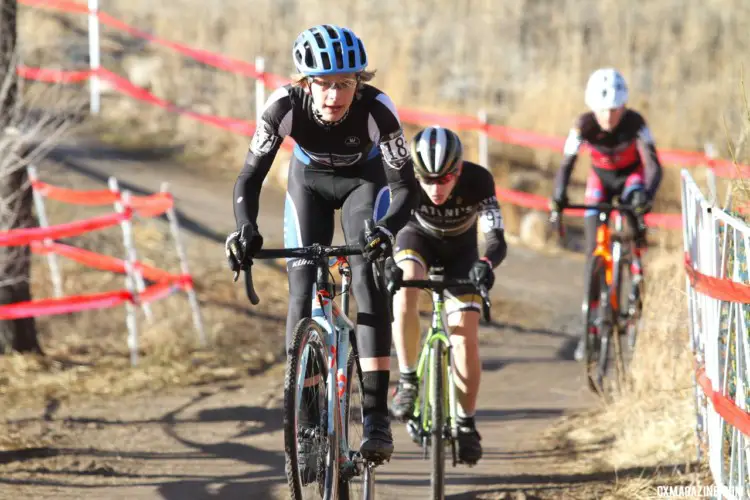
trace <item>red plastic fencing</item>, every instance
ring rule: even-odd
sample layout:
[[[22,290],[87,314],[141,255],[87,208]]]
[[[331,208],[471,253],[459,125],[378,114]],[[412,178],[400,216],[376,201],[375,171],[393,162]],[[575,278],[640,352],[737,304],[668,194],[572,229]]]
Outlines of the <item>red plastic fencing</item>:
[[[55,186],[38,180],[30,167],[30,176],[35,199],[40,196],[60,202],[82,206],[102,206],[118,204],[123,208],[117,212],[52,226],[16,229],[8,231],[0,231],[0,246],[30,246],[33,252],[40,255],[65,257],[89,268],[127,275],[131,286],[140,279],[141,289],[134,285],[124,289],[43,299],[0,305],[0,320],[14,320],[23,318],[67,314],[96,309],[113,308],[124,304],[128,306],[129,345],[133,364],[137,364],[137,330],[133,305],[141,305],[150,317],[149,304],[182,290],[187,293],[193,313],[193,321],[203,344],[205,339],[192,280],[177,235],[177,223],[174,212],[174,201],[170,193],[164,192],[146,196],[124,196],[115,190],[79,190]],[[156,217],[164,214],[168,216],[183,270],[180,274],[173,274],[135,260],[133,253],[128,261],[54,241],[61,238],[70,238],[128,222],[135,216],[146,218]],[[56,267],[50,263],[51,269],[59,284],[59,274],[55,273]],[[134,249],[130,240],[125,239],[129,249]],[[153,283],[145,287],[144,279]],[[61,290],[56,289],[56,294],[61,294]]]
[[[499,142],[533,148],[561,151],[565,139],[504,126],[486,124],[473,116],[456,114],[428,112],[407,108],[399,108],[398,112],[403,122],[422,125],[439,124],[466,131],[480,131]],[[258,70],[254,64],[161,38],[132,26],[100,10],[97,14],[100,23],[178,52],[195,60],[219,69],[260,80],[268,87],[273,88],[289,82],[287,78]],[[131,97],[223,129],[246,136],[252,136],[256,127],[255,121],[209,115],[184,109],[157,97],[146,90],[134,85],[126,79],[105,69],[99,69],[95,75],[107,81],[117,90]],[[660,159],[667,165],[697,166],[702,165],[712,168],[717,175],[727,177],[750,176],[750,166],[734,164],[730,161],[710,158],[703,153],[673,150],[660,150]],[[47,82],[74,83],[85,81],[94,74],[90,71],[63,71],[21,66],[18,73],[24,78]],[[546,210],[548,205],[547,198],[523,192],[498,188],[498,197],[502,202],[539,210]],[[88,14],[89,10],[86,4],[68,0],[20,0],[25,5],[71,13]],[[678,229],[681,223],[679,214],[650,214],[646,221],[650,226],[668,229]],[[283,147],[291,148],[291,141],[285,141]]]
[[[44,240],[68,238],[117,225],[126,220],[131,220],[135,213],[142,217],[153,217],[163,214],[172,207],[173,202],[170,193],[159,193],[151,196],[133,197],[131,210],[127,208],[121,213],[114,213],[48,227],[26,228],[0,232],[0,246],[15,246],[30,245],[33,252],[40,254],[55,253],[92,268],[124,274],[127,270],[125,261],[109,256],[53,241],[43,245]],[[43,299],[5,305],[0,305],[0,320],[15,319],[34,316],[65,314],[86,310],[114,307],[128,301],[140,303],[157,299],[178,289],[187,289],[193,286],[191,276],[175,275],[137,261],[135,266],[144,278],[157,283],[140,294],[136,295],[126,290],[115,291],[50,299]],[[32,186],[48,198],[83,206],[99,206],[111,204],[119,200],[120,195],[114,192],[101,190],[87,191],[64,188],[37,181]]]

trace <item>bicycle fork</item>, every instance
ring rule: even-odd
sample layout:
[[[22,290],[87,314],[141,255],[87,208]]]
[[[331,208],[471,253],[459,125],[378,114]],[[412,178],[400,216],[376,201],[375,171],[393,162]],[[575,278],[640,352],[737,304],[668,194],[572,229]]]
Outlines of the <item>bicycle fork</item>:
[[[431,418],[431,409],[433,405],[443,404],[443,415],[448,415],[447,421],[443,423],[443,434],[451,444],[454,467],[456,463],[456,456],[455,443],[458,435],[457,414],[457,399],[456,388],[453,378],[455,364],[452,344],[443,327],[447,322],[442,306],[444,302],[437,292],[433,292],[433,300],[437,314],[433,314],[433,321],[420,354],[417,371],[418,380],[422,381],[422,387],[416,402],[412,430],[418,433],[423,449],[423,458],[428,459],[428,448],[431,444],[429,440],[431,429],[433,425]],[[439,363],[443,370],[443,389],[447,384],[448,390],[447,395],[444,393],[438,396],[441,401],[436,401],[433,392],[433,377],[431,371],[434,365],[433,361],[440,343],[445,347],[442,353],[448,363]]]
[[[327,430],[330,458],[328,462],[333,466],[335,476],[330,486],[333,490],[330,498],[338,498],[338,483],[341,470],[349,470],[353,476],[361,472],[361,461],[356,460],[354,454],[350,452],[348,440],[344,433],[347,410],[346,402],[348,379],[347,369],[350,344],[350,333],[356,329],[346,314],[348,307],[348,293],[351,281],[350,271],[346,268],[340,270],[342,278],[343,307],[339,307],[334,300],[335,284],[319,279],[314,283],[311,316],[327,333],[325,341],[328,361],[327,388]]]

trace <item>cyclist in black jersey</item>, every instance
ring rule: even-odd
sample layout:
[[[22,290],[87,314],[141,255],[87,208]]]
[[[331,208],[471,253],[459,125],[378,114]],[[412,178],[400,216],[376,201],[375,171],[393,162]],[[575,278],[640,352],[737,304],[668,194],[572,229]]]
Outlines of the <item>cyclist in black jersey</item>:
[[[641,254],[646,247],[644,216],[649,212],[662,178],[662,169],[657,153],[655,143],[645,120],[639,113],[626,107],[628,99],[628,89],[624,77],[614,68],[603,68],[595,71],[590,75],[585,92],[585,101],[590,110],[579,116],[571,130],[565,143],[563,161],[555,179],[554,191],[550,206],[552,222],[559,221],[559,214],[567,205],[567,186],[577,159],[581,146],[588,145],[591,153],[592,169],[587,178],[584,204],[594,204],[611,201],[618,194],[624,202],[634,204],[639,215],[639,227],[634,228],[637,232],[636,257],[632,271],[635,281],[642,277]],[[598,211],[587,209],[584,220],[585,251],[587,258],[585,276],[589,276],[593,262],[592,254],[596,244],[596,232],[598,221]],[[585,318],[590,304],[589,296],[598,296],[598,290],[589,290],[589,281],[585,280],[582,311]],[[581,332],[574,356],[576,360],[582,360],[585,353],[585,332]]]
[[[285,247],[307,246],[314,243],[331,244],[334,230],[334,212],[341,209],[343,231],[348,244],[364,243],[367,249],[365,257],[350,257],[354,295],[358,304],[357,339],[363,375],[364,436],[360,451],[366,459],[375,462],[389,459],[393,449],[387,403],[390,361],[391,329],[385,296],[377,290],[370,262],[391,253],[395,235],[405,224],[417,199],[417,187],[410,152],[394,104],[386,94],[366,83],[375,73],[366,71],[367,55],[362,41],[349,29],[331,25],[319,25],[302,32],[293,44],[293,58],[298,72],[293,83],[277,89],[269,97],[251,142],[245,163],[234,187],[234,211],[238,230],[227,238],[227,250],[240,238],[243,226],[252,236],[240,242],[242,250],[251,256],[263,243],[257,223],[260,189],[284,138],[288,136],[296,141],[289,169],[285,209]],[[290,299],[286,328],[287,348],[296,323],[310,314],[315,271],[313,262],[291,258],[287,263]],[[245,256],[227,251],[230,267],[237,269]],[[308,422],[316,422],[318,410],[312,402]],[[375,219],[374,231],[365,233],[365,219]],[[303,398],[316,399],[303,391]]]
[[[423,279],[430,266],[443,266],[447,278],[471,278],[475,283],[493,287],[494,269],[504,260],[507,250],[504,234],[503,220],[496,196],[494,179],[489,171],[479,165],[463,160],[461,140],[453,131],[439,127],[428,127],[417,134],[412,142],[412,156],[421,188],[419,205],[406,226],[398,233],[394,250],[394,260],[403,271],[404,279]],[[446,311],[456,365],[459,406],[458,456],[461,461],[473,465],[482,457],[482,449],[474,418],[481,373],[478,337],[481,298],[472,290],[454,289],[447,291]],[[393,401],[392,410],[395,417],[405,421],[412,414],[418,392],[416,371],[420,332],[418,309],[419,290],[403,287],[394,298],[394,322],[393,333],[401,375]],[[486,247],[483,257],[479,255],[477,225],[484,236]]]

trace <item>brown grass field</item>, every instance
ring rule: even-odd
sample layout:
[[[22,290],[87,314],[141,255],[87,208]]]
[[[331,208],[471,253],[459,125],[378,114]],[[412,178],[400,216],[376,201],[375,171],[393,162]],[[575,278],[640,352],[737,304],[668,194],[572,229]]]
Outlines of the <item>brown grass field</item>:
[[[269,72],[285,75],[291,72],[290,46],[298,32],[322,21],[349,25],[363,38],[377,74],[374,84],[388,93],[399,106],[472,115],[484,107],[494,123],[562,136],[583,107],[583,89],[588,73],[599,66],[615,65],[623,71],[631,86],[631,106],[645,114],[660,147],[701,150],[707,141],[715,144],[723,157],[746,161],[750,156],[745,145],[750,118],[744,99],[743,67],[750,47],[746,26],[750,20],[750,3],[738,0],[678,0],[623,2],[612,0],[460,0],[452,2],[350,2],[345,4],[308,0],[255,0],[251,2],[180,0],[159,4],[142,0],[112,1],[103,6],[108,13],[161,37],[248,61],[263,54]],[[235,288],[213,286],[221,262],[201,264],[198,279],[198,294],[218,305],[205,309],[206,324],[219,349],[209,355],[168,339],[176,331],[189,331],[189,324],[174,324],[173,317],[187,317],[184,297],[173,297],[158,306],[158,321],[144,329],[144,346],[161,353],[123,382],[121,375],[127,362],[122,313],[87,313],[79,317],[39,321],[45,335],[66,335],[67,340],[51,351],[51,361],[16,357],[2,360],[0,391],[4,398],[27,397],[32,386],[42,398],[67,394],[112,394],[164,384],[220,379],[226,366],[259,366],[270,360],[271,346],[251,360],[237,360],[234,348],[239,339],[221,333],[247,324],[227,326],[230,308],[244,300]],[[562,421],[549,437],[577,450],[599,442],[610,443],[603,452],[586,457],[605,469],[687,463],[694,459],[692,383],[680,254],[664,253],[651,259],[645,329],[635,358],[633,387],[609,404]],[[143,68],[141,83],[158,96],[195,111],[239,118],[254,119],[254,82],[248,78],[219,71],[105,28],[103,32],[103,64],[112,71],[132,75],[134,65]],[[105,139],[122,144],[185,145],[185,156],[200,160],[201,175],[234,177],[243,159],[248,139],[108,93],[95,126]],[[86,67],[86,17],[21,8],[24,64],[33,66]],[[509,185],[521,175],[531,191],[546,195],[560,155],[491,143],[493,170],[501,183]],[[65,267],[66,291],[105,285],[120,278]],[[679,211],[679,169],[669,167],[656,210]],[[161,265],[163,257],[156,254],[165,230],[158,223],[139,229],[145,257]],[[641,498],[653,483],[650,477],[620,485],[619,498]],[[736,200],[750,200],[750,185],[742,181],[720,184],[720,195],[733,188]],[[84,239],[87,247],[102,249],[120,248],[114,235]],[[40,294],[50,291],[46,269],[36,265],[35,285]],[[82,363],[74,371],[55,364],[54,355]],[[93,321],[104,341],[93,342],[88,332]],[[476,155],[475,135],[465,134],[470,155]],[[582,181],[587,169],[578,167],[573,180]],[[192,257],[199,260],[201,245],[195,243]],[[694,176],[704,186],[705,176],[699,168]],[[60,212],[59,220],[69,220],[70,213]],[[279,279],[269,269],[267,279]],[[583,190],[573,186],[572,197]]]
[[[690,0],[619,2],[614,1],[476,0],[406,3],[387,0],[377,3],[358,1],[339,6],[317,0],[303,2],[258,0],[252,2],[180,0],[158,5],[144,0],[106,2],[103,10],[151,34],[250,62],[264,55],[268,72],[287,76],[292,70],[290,46],[298,32],[320,22],[347,24],[365,40],[373,67],[379,70],[374,84],[388,93],[400,107],[475,115],[480,108],[486,109],[492,123],[563,136],[583,105],[583,90],[588,74],[597,67],[612,65],[621,69],[630,83],[632,106],[645,114],[661,147],[701,150],[706,142],[713,142],[724,157],[728,156],[727,144],[741,128],[742,69],[749,41],[745,34],[750,5],[736,0],[729,7],[726,2]],[[246,77],[215,70],[165,49],[103,26],[103,66],[122,74],[134,75],[158,96],[195,111],[248,119],[254,119],[254,82]],[[236,171],[244,156],[248,140],[131,100],[111,97],[104,102],[104,117],[116,120],[118,140],[184,143],[190,152],[214,160],[212,168]],[[79,67],[87,65],[86,16],[22,7],[20,29],[24,39],[24,62],[29,65]],[[559,154],[491,144],[493,163],[511,159],[546,170],[556,168]],[[470,155],[474,155],[475,134],[466,134]],[[677,182],[666,182],[670,192]]]

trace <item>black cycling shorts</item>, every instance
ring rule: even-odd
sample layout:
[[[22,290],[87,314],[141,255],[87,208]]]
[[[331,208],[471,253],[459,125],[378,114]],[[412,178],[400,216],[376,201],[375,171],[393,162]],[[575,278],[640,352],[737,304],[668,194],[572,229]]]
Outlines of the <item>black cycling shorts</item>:
[[[387,212],[390,202],[389,189],[380,156],[361,164],[333,169],[305,165],[297,157],[293,157],[290,166],[285,208],[284,227],[285,247],[290,248],[306,246],[316,243],[330,245],[334,236],[335,212],[340,209],[342,227],[346,244],[357,245],[366,219],[380,220]],[[389,357],[391,352],[391,325],[385,296],[378,290],[372,269],[362,256],[349,256],[352,274],[352,289],[357,305],[357,338],[359,354],[362,358]],[[287,266],[290,296],[286,330],[287,346],[291,345],[294,328],[299,320],[311,316],[314,283],[316,276],[315,263],[311,260],[292,258],[287,260]]]
[[[398,233],[394,250],[394,259],[397,264],[406,261],[418,262],[427,273],[431,267],[443,267],[445,279],[467,279],[473,264],[479,259],[477,236],[472,230],[451,238],[440,238],[426,234],[410,222]],[[481,298],[472,286],[466,287],[453,287],[446,290],[446,310],[448,314],[461,311],[481,311]]]

